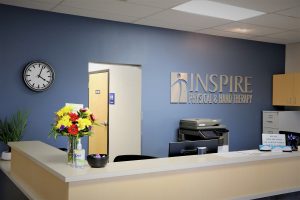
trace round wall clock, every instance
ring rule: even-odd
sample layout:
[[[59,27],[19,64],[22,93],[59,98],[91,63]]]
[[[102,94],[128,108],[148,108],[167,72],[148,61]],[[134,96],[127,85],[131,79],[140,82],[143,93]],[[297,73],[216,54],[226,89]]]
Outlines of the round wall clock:
[[[23,78],[26,85],[32,90],[37,92],[41,92],[47,90],[53,83],[55,78],[55,74],[53,68],[48,64],[44,62],[36,61],[35,61],[26,65],[26,66],[23,73]]]

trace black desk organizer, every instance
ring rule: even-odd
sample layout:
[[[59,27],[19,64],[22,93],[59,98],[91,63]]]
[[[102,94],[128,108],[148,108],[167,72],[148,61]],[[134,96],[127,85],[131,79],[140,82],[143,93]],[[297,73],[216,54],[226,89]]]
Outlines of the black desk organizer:
[[[291,146],[293,151],[298,151],[298,147],[300,144],[300,133],[293,132],[283,131],[279,131],[280,134],[285,134],[286,140],[286,144],[287,146]]]

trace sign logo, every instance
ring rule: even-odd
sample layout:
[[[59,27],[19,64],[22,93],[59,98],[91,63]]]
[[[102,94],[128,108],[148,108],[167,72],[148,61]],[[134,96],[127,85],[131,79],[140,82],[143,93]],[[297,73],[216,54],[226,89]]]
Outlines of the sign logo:
[[[188,75],[187,73],[175,72],[171,72],[171,103],[187,103],[188,79]]]
[[[252,77],[248,76],[232,75],[221,74],[223,75],[213,74],[187,73],[182,72],[171,72],[171,81],[170,85],[171,89],[171,103],[178,104],[243,104],[247,104],[252,103]]]

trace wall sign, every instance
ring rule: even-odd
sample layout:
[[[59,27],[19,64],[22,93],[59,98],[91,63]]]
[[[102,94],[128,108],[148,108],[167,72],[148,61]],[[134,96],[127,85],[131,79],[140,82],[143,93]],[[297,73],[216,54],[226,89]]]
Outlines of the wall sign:
[[[109,93],[109,104],[115,104],[115,93]]]
[[[202,75],[197,73],[171,72],[171,103],[192,104],[248,104],[252,102],[252,77],[248,76],[219,75],[215,74],[206,74]]]
[[[286,145],[286,141],[285,136],[284,134],[262,134],[262,143],[263,145],[278,146],[284,146]]]

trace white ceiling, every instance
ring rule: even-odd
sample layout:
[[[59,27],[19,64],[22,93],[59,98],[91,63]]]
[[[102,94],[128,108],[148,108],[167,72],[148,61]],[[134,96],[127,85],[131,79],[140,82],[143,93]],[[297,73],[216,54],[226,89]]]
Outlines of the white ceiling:
[[[206,34],[268,42],[284,44],[295,43],[300,42],[300,0],[209,0],[264,12],[267,13],[260,16],[238,21],[234,21],[198,15],[191,14],[173,10],[170,8],[190,0],[0,0],[0,3],[5,4],[23,7],[82,16],[144,25],[149,26],[160,27]],[[247,32],[240,31],[248,28]]]

